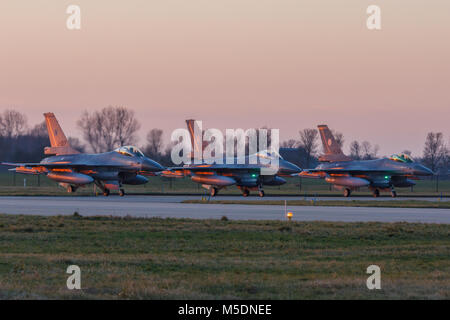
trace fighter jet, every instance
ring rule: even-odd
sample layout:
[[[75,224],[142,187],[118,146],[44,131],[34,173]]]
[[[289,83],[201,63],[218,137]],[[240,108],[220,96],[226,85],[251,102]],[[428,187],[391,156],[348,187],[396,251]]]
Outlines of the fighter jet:
[[[344,197],[349,197],[352,191],[364,187],[368,187],[372,192],[374,197],[380,196],[380,190],[386,191],[390,191],[392,197],[397,197],[394,187],[410,187],[416,184],[413,180],[417,180],[422,176],[428,176],[433,175],[432,171],[424,166],[416,162],[409,156],[405,154],[399,154],[386,158],[371,160],[353,160],[344,154],[327,125],[318,125],[325,154],[319,157],[320,164],[314,169],[306,169],[298,175],[313,178],[323,178],[327,182],[331,184],[338,189],[344,189]]]
[[[162,176],[169,177],[190,177],[192,181],[202,184],[205,189],[209,190],[211,196],[216,196],[220,189],[234,185],[241,190],[243,197],[249,196],[251,190],[258,191],[259,197],[264,197],[263,185],[276,186],[287,183],[283,176],[287,177],[298,174],[301,170],[299,167],[285,160],[274,150],[265,150],[246,156],[242,160],[240,157],[228,158],[221,156],[221,163],[217,163],[218,161],[211,163],[202,162],[198,164],[186,164],[181,167],[173,167],[168,170],[162,172]],[[197,123],[193,120],[186,120],[191,139],[192,150],[198,149],[202,152],[206,145],[200,142],[194,133],[194,127]],[[278,169],[272,174],[261,174],[261,170],[270,167],[270,160],[278,159]],[[262,157],[266,161],[259,161]]]
[[[109,152],[94,154],[83,154],[75,150],[70,145],[56,118],[53,113],[44,113],[51,146],[44,149],[44,153],[48,155],[55,155],[43,159],[40,163],[3,163],[3,164],[17,167],[9,170],[19,173],[30,174],[44,174],[50,179],[56,181],[69,192],[74,192],[80,187],[93,183],[99,187],[102,191],[104,196],[108,196],[111,190],[119,190],[119,195],[124,197],[125,193],[122,184],[134,185],[145,184],[149,180],[143,175],[155,175],[156,172],[166,169],[156,162],[146,157],[137,147],[131,146],[123,146]]]

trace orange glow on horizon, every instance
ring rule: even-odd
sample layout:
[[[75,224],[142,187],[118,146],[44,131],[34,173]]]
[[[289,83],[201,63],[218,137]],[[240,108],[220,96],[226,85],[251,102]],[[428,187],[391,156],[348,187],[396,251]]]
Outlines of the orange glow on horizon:
[[[81,7],[81,29],[72,31],[66,28],[67,2],[55,0],[40,1],[5,0],[0,2],[0,35],[3,41],[0,56],[0,112],[8,108],[13,108],[27,115],[30,126],[42,123],[42,112],[54,112],[68,137],[82,137],[76,123],[84,110],[100,109],[109,105],[122,105],[134,110],[141,124],[139,146],[144,145],[147,132],[153,128],[163,128],[166,146],[174,129],[185,127],[185,119],[193,118],[204,121],[208,128],[257,128],[266,125],[271,128],[280,128],[280,140],[299,139],[298,131],[325,123],[331,128],[344,134],[346,155],[351,140],[367,141],[380,146],[379,156],[411,150],[414,156],[421,156],[426,133],[430,131],[443,132],[447,141],[450,135],[448,124],[450,99],[450,34],[450,1],[435,1],[432,5],[422,0],[378,1],[382,11],[382,31],[369,31],[365,26],[367,1],[347,0],[345,5],[336,0],[239,0],[97,1],[79,0],[75,3]]]

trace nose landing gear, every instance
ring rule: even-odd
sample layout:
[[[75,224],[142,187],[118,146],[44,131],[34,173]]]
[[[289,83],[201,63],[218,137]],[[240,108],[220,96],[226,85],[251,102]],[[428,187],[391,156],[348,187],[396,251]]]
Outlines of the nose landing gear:
[[[344,197],[349,197],[351,194],[351,190],[349,188],[345,188],[347,189],[344,189]]]
[[[210,190],[210,195],[211,197],[215,197],[216,196],[218,192],[218,188],[216,187],[211,187]]]
[[[70,185],[68,185],[66,189],[68,193],[72,193],[76,191],[77,187]]]
[[[259,184],[258,189],[258,193],[259,197],[264,197],[265,195],[264,191],[261,184],[260,186]]]
[[[393,198],[397,197],[397,194],[395,190],[393,189],[391,189],[391,194],[392,198]]]

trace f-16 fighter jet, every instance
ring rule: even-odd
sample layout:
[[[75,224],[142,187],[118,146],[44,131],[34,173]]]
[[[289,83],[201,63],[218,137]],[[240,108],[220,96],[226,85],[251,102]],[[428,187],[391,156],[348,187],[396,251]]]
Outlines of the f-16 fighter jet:
[[[69,192],[74,192],[78,188],[93,183],[99,187],[105,196],[109,195],[111,190],[118,190],[121,197],[125,194],[123,187],[124,184],[133,185],[145,184],[149,180],[143,175],[155,175],[156,172],[166,169],[156,162],[148,158],[137,148],[133,146],[123,146],[109,152],[94,154],[81,153],[75,150],[70,146],[66,137],[53,113],[44,113],[51,146],[44,149],[44,153],[50,155],[55,155],[43,159],[40,163],[2,163],[5,165],[16,166],[11,171],[28,174],[45,174],[48,178],[57,182]]]
[[[182,177],[186,176],[190,177],[192,181],[199,183],[210,192],[210,196],[216,196],[219,190],[228,186],[236,185],[241,191],[243,196],[246,197],[250,194],[250,190],[257,190],[260,197],[264,197],[265,193],[262,186],[277,186],[287,183],[283,176],[297,175],[301,170],[299,167],[285,160],[274,150],[269,151],[265,150],[247,156],[237,157],[225,157],[219,154],[216,158],[202,159],[196,163],[185,164],[183,167],[172,167],[161,174],[166,177]],[[186,120],[187,125],[191,141],[192,150],[197,150],[201,156],[206,146],[201,136],[196,135],[195,132],[202,134],[202,130],[196,130],[197,121],[192,120]],[[272,163],[277,163],[276,168],[270,167]]]
[[[362,187],[368,187],[373,193],[374,197],[380,196],[380,190],[385,190],[391,192],[392,197],[397,197],[394,187],[410,187],[416,184],[413,180],[417,180],[421,176],[428,176],[433,175],[433,171],[418,163],[414,162],[412,158],[405,154],[399,154],[386,158],[371,160],[353,160],[349,157],[344,155],[340,147],[326,124],[318,126],[321,137],[325,154],[319,157],[320,164],[314,169],[306,169],[298,175],[313,178],[323,178],[327,182],[339,189],[344,189],[344,197],[349,197],[352,191]]]

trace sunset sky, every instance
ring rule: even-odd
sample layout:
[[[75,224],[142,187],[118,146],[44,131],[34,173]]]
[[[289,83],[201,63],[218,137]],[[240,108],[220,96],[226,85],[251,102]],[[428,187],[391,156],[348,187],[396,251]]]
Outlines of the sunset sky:
[[[142,125],[141,135],[143,144],[146,132],[155,127],[164,129],[167,141],[172,130],[183,126],[186,118],[203,120],[204,126],[219,129],[267,126],[280,129],[281,140],[298,137],[298,130],[324,124],[344,133],[346,142],[345,153],[351,140],[367,140],[380,146],[380,154],[385,155],[409,149],[416,155],[421,155],[427,131],[441,131],[450,139],[450,0],[270,0],[135,0],[123,1],[1,0],[0,8],[0,112],[10,107],[26,114],[31,125],[42,121],[44,112],[54,112],[68,135],[81,137],[75,123],[84,110],[94,110],[110,105],[123,105],[135,110]],[[366,28],[366,8],[372,4],[381,6],[382,31],[371,31]],[[66,25],[66,9],[71,3],[81,7],[81,30],[67,30]]]

